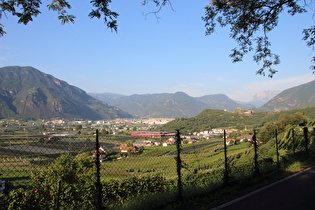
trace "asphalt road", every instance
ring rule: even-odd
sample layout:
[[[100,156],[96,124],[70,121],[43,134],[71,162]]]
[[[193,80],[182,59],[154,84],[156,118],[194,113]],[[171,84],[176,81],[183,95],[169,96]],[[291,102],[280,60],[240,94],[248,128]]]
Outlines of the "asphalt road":
[[[213,208],[213,210],[217,209],[226,210],[315,210],[315,167],[312,167],[305,170],[287,178],[249,194],[223,205]]]

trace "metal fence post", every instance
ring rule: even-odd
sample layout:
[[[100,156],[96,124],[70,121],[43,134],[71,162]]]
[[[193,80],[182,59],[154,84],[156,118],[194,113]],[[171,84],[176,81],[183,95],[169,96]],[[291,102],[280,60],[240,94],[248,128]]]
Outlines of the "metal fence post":
[[[292,138],[293,152],[294,156],[296,153],[296,147],[297,147],[295,139],[295,131],[296,130],[292,129]]]
[[[182,195],[182,185],[181,174],[181,170],[182,164],[180,155],[181,145],[181,141],[180,134],[179,130],[176,130],[176,139],[177,155],[176,160],[177,170],[177,174],[178,180],[177,184],[178,192],[178,200],[181,202],[183,198]]]
[[[99,132],[97,128],[96,133],[96,157],[95,161],[96,165],[96,188],[97,204],[97,209],[102,209],[102,188],[100,180],[100,164],[99,143]]]
[[[253,176],[255,177],[260,175],[258,160],[257,147],[257,140],[256,135],[256,131],[254,128],[254,133],[252,138],[254,145],[254,171]]]
[[[228,184],[229,180],[228,162],[227,153],[227,148],[226,135],[226,131],[224,128],[224,157],[225,161],[224,164],[225,168],[223,180],[223,184]]]
[[[305,151],[306,159],[310,158],[309,157],[308,142],[309,142],[308,139],[308,128],[307,127],[303,127],[303,131],[305,143]]]
[[[278,140],[277,135],[278,137],[277,129],[275,129],[275,141],[276,151],[277,163],[277,167],[279,170],[280,164],[279,149],[278,146]]]
[[[58,181],[57,188],[57,194],[55,204],[55,210],[59,210],[60,200],[59,202],[61,191],[61,181]]]

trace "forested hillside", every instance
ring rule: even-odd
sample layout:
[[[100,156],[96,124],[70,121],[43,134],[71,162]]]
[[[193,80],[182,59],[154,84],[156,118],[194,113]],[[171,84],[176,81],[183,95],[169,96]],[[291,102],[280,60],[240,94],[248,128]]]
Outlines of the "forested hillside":
[[[169,131],[173,131],[179,129],[186,133],[190,132],[199,131],[209,130],[215,128],[230,128],[245,129],[243,128],[251,129],[256,127],[260,127],[269,122],[277,120],[281,115],[288,114],[293,114],[299,112],[309,118],[310,120],[315,119],[315,105],[311,106],[308,106],[288,111],[276,112],[256,112],[250,114],[242,113],[228,112],[220,110],[213,110],[209,109],[202,112],[198,115],[194,117],[186,118],[177,118],[173,121],[164,125],[159,127],[158,130]]]
[[[177,92],[174,94],[165,93],[159,94],[145,94],[141,95],[137,94],[116,98],[112,98],[108,103],[121,109],[126,111],[131,114],[137,117],[153,118],[166,117],[190,117],[194,116],[198,114],[207,108],[206,104],[182,92]]]
[[[231,99],[227,96],[223,94],[219,94],[207,95],[200,97],[192,97],[183,92],[177,92],[173,94],[171,93],[149,94],[134,94],[129,96],[125,96],[117,94],[108,93],[98,94],[94,93],[90,93],[90,95],[111,105],[118,107],[127,112],[135,116],[148,118],[153,117],[159,118],[160,117],[192,117],[200,114],[203,110],[208,109],[214,109],[232,111],[236,110],[237,108],[250,109],[254,108],[254,106],[249,104],[240,104]]]

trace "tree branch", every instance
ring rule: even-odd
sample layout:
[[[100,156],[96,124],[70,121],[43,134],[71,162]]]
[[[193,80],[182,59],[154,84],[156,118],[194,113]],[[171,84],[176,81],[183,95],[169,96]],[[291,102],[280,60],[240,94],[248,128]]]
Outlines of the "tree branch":
[[[156,5],[157,6],[157,10],[152,12],[146,13],[145,16],[152,14],[158,19],[160,18],[157,15],[163,8],[166,4],[170,4],[169,5],[172,10],[172,11],[176,11],[173,8],[172,4],[170,0],[152,0]],[[146,1],[142,2],[142,5],[146,5],[148,2],[145,0]]]

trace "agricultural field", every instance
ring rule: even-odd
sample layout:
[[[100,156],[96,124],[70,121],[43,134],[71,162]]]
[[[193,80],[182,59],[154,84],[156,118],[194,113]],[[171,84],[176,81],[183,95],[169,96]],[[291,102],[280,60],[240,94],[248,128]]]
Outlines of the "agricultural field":
[[[0,160],[1,176],[0,178],[13,181],[14,185],[22,185],[27,183],[27,179],[32,171],[48,165],[61,155],[69,153],[75,156],[82,153],[87,153],[91,154],[95,149],[95,136],[85,136],[65,137],[57,139],[43,140],[43,136],[1,135],[0,146]],[[113,151],[110,161],[105,161],[100,164],[101,180],[116,179],[132,176],[137,176],[160,175],[168,179],[175,179],[177,174],[176,169],[176,161],[177,149],[175,145],[165,147],[161,146],[157,146],[145,147],[141,154],[136,154],[122,155],[119,151],[120,144],[125,144],[143,139],[128,136],[110,136],[99,138],[100,146],[105,147]],[[205,140],[192,144],[183,144],[181,150],[181,156],[183,164],[183,175],[188,175],[198,171],[206,172],[223,167],[223,141],[221,137],[215,139]],[[248,143],[242,143],[242,144],[231,147],[231,155],[238,154],[250,149]],[[93,164],[92,157],[91,164]]]
[[[31,127],[26,129],[22,127],[0,130],[0,180],[5,180],[8,186],[5,192],[13,192],[25,197],[23,205],[29,204],[37,199],[42,199],[40,205],[47,206],[46,200],[42,197],[49,198],[52,209],[56,207],[55,198],[59,195],[58,185],[62,182],[63,190],[60,198],[64,198],[62,205],[67,206],[70,198],[78,207],[83,205],[94,206],[90,201],[95,199],[95,190],[103,189],[103,193],[98,192],[99,198],[102,197],[104,206],[111,208],[121,204],[126,205],[137,197],[152,193],[152,198],[159,194],[161,201],[172,202],[182,196],[189,197],[190,194],[202,194],[235,183],[256,178],[262,175],[278,171],[298,160],[306,160],[311,157],[315,148],[314,122],[307,123],[306,119],[302,114],[286,115],[273,123],[268,123],[262,127],[256,129],[251,133],[235,133],[227,138],[234,144],[225,147],[222,135],[207,139],[190,138],[192,136],[179,135],[182,139],[180,146],[175,144],[178,138],[162,137],[157,138],[147,137],[137,137],[126,134],[113,135],[105,132],[96,137],[95,130],[73,133],[68,130],[64,130],[51,138],[39,134],[38,128]],[[246,135],[251,136],[243,142],[239,141]],[[19,200],[15,200],[16,204],[20,205]],[[99,155],[95,155],[97,151],[101,151]],[[73,191],[74,187],[81,190]],[[169,194],[166,200],[165,194]],[[301,127],[302,123],[307,126]],[[85,199],[88,194],[89,199]],[[68,133],[72,135],[63,135]],[[11,202],[10,198],[7,203]]]
[[[72,189],[73,180],[77,180],[77,188],[86,187],[91,197],[95,196],[95,177],[97,165],[99,165],[99,176],[103,191],[104,205],[110,208],[122,204],[127,205],[132,198],[150,192],[160,193],[162,199],[164,193],[170,193],[168,201],[174,201],[178,195],[176,189],[181,185],[185,196],[193,192],[201,194],[223,186],[227,176],[231,182],[237,183],[241,180],[247,180],[253,178],[254,164],[254,150],[253,143],[236,141],[236,144],[228,145],[226,151],[227,159],[225,159],[224,141],[222,137],[207,139],[200,139],[193,143],[183,140],[179,151],[177,145],[165,146],[152,144],[151,146],[144,147],[136,153],[129,151],[123,154],[120,149],[124,145],[128,145],[143,140],[155,142],[166,142],[169,137],[164,139],[142,138],[123,135],[115,135],[99,136],[99,146],[106,149],[106,158],[102,161],[95,161],[93,154],[96,148],[96,136],[92,135],[66,137],[51,139],[41,139],[44,137],[25,137],[21,135],[16,140],[12,135],[1,139],[0,152],[0,180],[5,180],[8,186],[6,191],[17,192],[21,188],[34,192],[38,189],[38,183],[42,183],[49,187],[53,202],[57,192],[58,180],[63,179],[63,186]],[[259,169],[262,174],[276,170],[276,156],[274,138],[265,143],[259,143],[258,152]],[[178,185],[178,162],[179,158],[182,183]],[[282,157],[290,157],[285,154],[285,149],[278,150]],[[77,203],[83,199],[76,199],[78,195],[70,194]],[[40,191],[45,194],[33,195],[31,192],[30,196],[45,196],[46,191]],[[70,193],[65,188],[63,194]],[[65,205],[68,201],[64,199]],[[42,190],[47,189],[43,186]]]

